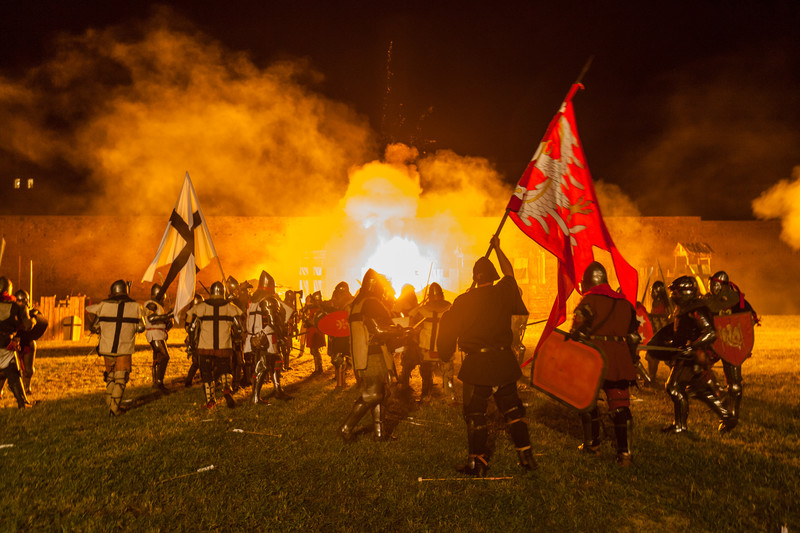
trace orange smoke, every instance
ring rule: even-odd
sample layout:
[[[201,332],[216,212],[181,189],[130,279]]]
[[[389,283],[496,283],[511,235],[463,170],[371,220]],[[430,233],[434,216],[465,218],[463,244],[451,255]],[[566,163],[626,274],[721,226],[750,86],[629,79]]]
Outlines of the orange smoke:
[[[800,166],[795,166],[792,173],[792,180],[782,180],[764,192],[752,202],[753,213],[760,219],[780,219],[782,226],[781,239],[795,250],[800,249]]]

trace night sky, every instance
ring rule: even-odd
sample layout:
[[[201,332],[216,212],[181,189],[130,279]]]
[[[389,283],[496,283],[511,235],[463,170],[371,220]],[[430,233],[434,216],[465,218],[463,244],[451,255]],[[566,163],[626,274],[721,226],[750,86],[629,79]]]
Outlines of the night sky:
[[[242,52],[259,69],[283,60],[304,60],[319,75],[303,81],[311,91],[350,108],[371,126],[378,146],[396,141],[412,144],[424,153],[447,149],[460,155],[486,158],[509,185],[519,178],[566,92],[590,57],[595,57],[574,100],[579,132],[594,180],[616,186],[635,202],[643,216],[696,215],[708,219],[753,219],[751,201],[781,180],[790,180],[800,161],[800,2],[671,2],[655,9],[650,3],[594,2],[577,3],[557,2],[210,2],[196,1],[169,2],[169,16],[175,25],[230,52]],[[59,37],[117,26],[122,33],[153,16],[156,3],[145,1],[36,2],[4,0],[0,20],[0,79],[37,85],[36,68],[58,55]],[[0,134],[0,173],[5,187],[17,176],[36,176],[51,191],[88,187],[81,164],[58,157],[32,159]],[[56,136],[92,110],[76,109],[36,124]],[[3,212],[80,211],[80,204],[57,208],[54,203],[9,208],[7,201]],[[3,116],[17,112],[4,93],[0,92]],[[111,70],[97,74],[123,84],[124,75]]]

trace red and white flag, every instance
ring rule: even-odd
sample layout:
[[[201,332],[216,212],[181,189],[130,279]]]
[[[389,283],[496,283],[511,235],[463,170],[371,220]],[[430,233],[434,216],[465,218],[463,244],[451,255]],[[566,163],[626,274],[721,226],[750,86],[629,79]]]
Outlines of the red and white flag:
[[[592,246],[610,252],[622,292],[635,307],[636,303],[638,272],[626,262],[614,244],[603,220],[589,170],[578,135],[571,98],[582,85],[574,84],[548,128],[544,137],[522,176],[508,205],[509,215],[519,228],[558,259],[558,295],[536,350],[555,328],[566,320],[566,303],[587,266],[594,260]]]
[[[142,281],[152,282],[156,269],[167,264],[172,264],[162,284],[164,293],[175,278],[179,276],[176,298],[173,311],[176,318],[193,299],[195,290],[196,272],[208,265],[217,255],[210,233],[200,207],[194,187],[187,171],[178,199],[155,257],[145,273]]]

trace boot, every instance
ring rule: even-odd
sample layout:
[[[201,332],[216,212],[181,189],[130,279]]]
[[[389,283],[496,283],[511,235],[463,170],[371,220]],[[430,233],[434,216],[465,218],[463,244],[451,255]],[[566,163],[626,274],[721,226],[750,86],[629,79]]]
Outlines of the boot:
[[[110,393],[110,414],[114,416],[118,416],[125,412],[121,409],[122,399],[128,378],[128,371],[122,370],[114,371],[114,375]]]
[[[274,397],[278,399],[285,400],[291,399],[291,396],[285,393],[281,385],[281,373],[277,370],[273,372],[272,377],[274,388]]]
[[[17,402],[19,409],[24,409],[28,405],[28,401],[25,392],[21,383],[18,377],[12,376],[8,381],[8,386],[15,398]]]
[[[188,371],[186,379],[185,384],[187,388],[192,386],[193,380],[199,368],[196,362],[192,362]]]
[[[232,374],[221,374],[221,379],[223,392],[223,396],[226,402],[227,408],[236,408],[236,403],[233,394],[232,384],[233,378]]]
[[[26,395],[31,395],[32,393],[31,382],[32,377],[30,376],[23,376],[22,379],[23,387]]]
[[[345,369],[343,364],[339,364],[334,367],[335,377],[336,382],[335,389],[341,389],[345,387],[346,383],[345,373]]]
[[[389,436],[386,431],[385,418],[385,410],[382,404],[378,403],[372,408],[373,426],[373,431],[375,440],[380,441],[384,441],[389,439]]]
[[[599,441],[600,427],[599,412],[596,407],[592,411],[579,413],[583,432],[583,442],[578,449],[583,452],[590,455],[599,455],[600,439]]]
[[[717,395],[714,389],[710,387],[707,387],[697,392],[697,397],[711,409],[720,419],[720,423],[718,429],[719,433],[725,433],[731,430],[736,426],[738,421],[732,417]]]
[[[370,409],[369,406],[360,396],[353,405],[344,423],[339,429],[339,434],[345,442],[351,442],[354,438],[354,430],[359,421]]]
[[[670,396],[673,402],[674,412],[674,420],[673,424],[662,429],[662,432],[673,434],[686,434],[688,431],[688,426],[689,404],[685,396],[681,395],[680,397]]]
[[[523,469],[527,471],[532,471],[537,468],[537,464],[533,456],[532,451],[530,445],[526,448],[522,449],[517,449],[519,460],[519,466]]]
[[[215,397],[215,391],[214,393],[215,386],[214,382],[207,382],[203,381],[203,387],[206,403],[202,406],[207,409],[212,409],[216,406]]]
[[[742,396],[742,385],[731,385],[729,389],[726,406],[731,417],[738,422],[740,407]]]
[[[315,368],[311,375],[314,376],[323,374],[322,361],[322,357],[318,350],[312,354],[313,356],[314,364]]]
[[[632,434],[633,422],[629,408],[623,407],[613,411],[611,415],[616,439],[617,463],[623,466],[629,466],[632,462],[630,442],[630,438]]]
[[[488,470],[488,462],[484,455],[474,455],[470,454],[465,464],[456,467],[456,471],[460,473],[476,477],[485,477]]]

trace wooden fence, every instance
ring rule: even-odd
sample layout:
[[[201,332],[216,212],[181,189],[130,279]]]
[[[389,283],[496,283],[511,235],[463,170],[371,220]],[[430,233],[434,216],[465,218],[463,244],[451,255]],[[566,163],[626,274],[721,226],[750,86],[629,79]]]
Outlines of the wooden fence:
[[[86,296],[74,296],[63,299],[58,299],[54,296],[42,296],[39,301],[38,310],[47,318],[49,325],[40,340],[69,340],[76,341],[81,339],[85,328],[84,319]]]

